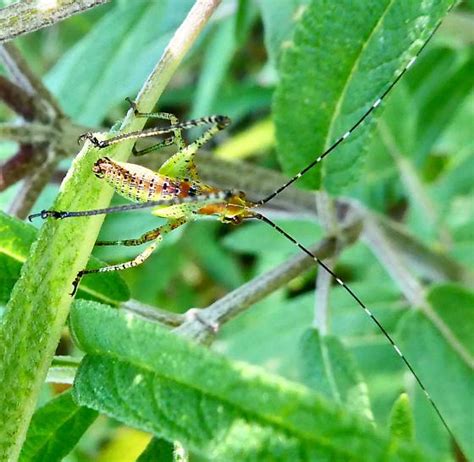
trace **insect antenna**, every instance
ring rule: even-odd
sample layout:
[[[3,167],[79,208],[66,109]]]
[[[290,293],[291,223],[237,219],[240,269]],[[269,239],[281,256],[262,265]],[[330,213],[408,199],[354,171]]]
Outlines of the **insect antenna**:
[[[360,126],[364,123],[372,112],[383,102],[386,97],[397,84],[408,70],[412,67],[418,57],[425,48],[439,28],[443,20],[440,20],[421,47],[402,70],[381,95],[375,101],[366,112],[362,114],[358,120],[326,150],[299,172],[268,196],[256,203],[257,206],[265,204],[290,186],[306,173],[318,164],[342,143]],[[452,6],[451,4],[446,14],[451,10]]]
[[[397,354],[412,374],[422,391],[433,408],[451,437],[455,441],[454,435],[440,411],[438,407],[433,400],[420,378],[415,371],[409,360],[405,356],[397,345],[392,337],[380,322],[347,284],[332,270],[320,259],[282,228],[271,220],[260,213],[255,213],[253,218],[257,219],[266,223],[290,241],[311,258],[321,267],[331,275],[335,280],[358,304],[370,318],[389,342]]]

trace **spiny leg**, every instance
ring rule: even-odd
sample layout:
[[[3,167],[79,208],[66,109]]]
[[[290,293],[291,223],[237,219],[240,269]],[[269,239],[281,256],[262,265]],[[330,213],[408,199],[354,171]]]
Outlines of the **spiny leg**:
[[[171,136],[158,143],[154,144],[153,145],[146,148],[140,150],[136,149],[136,145],[135,144],[132,148],[132,154],[135,156],[142,156],[150,152],[153,152],[158,151],[163,148],[171,145],[175,143],[176,139],[175,140],[175,136]]]
[[[79,271],[73,283],[73,289],[70,296],[74,296],[76,292],[79,284],[83,276],[87,274],[118,271],[138,266],[148,259],[163,238],[164,235],[172,231],[189,220],[185,218],[175,220],[171,220],[164,225],[142,236],[142,237],[152,233],[154,234],[154,242],[132,260],[125,262],[100,268],[87,270],[87,269]],[[148,241],[152,239],[151,236]]]
[[[103,148],[128,140],[144,138],[156,136],[174,132],[178,129],[188,129],[200,126],[207,125],[218,126],[220,130],[226,127],[230,124],[230,120],[228,117],[220,115],[214,115],[182,122],[177,124],[173,124],[167,127],[156,127],[134,132],[124,133],[105,140],[100,140],[96,138],[94,134],[89,132],[84,134],[79,137],[79,141],[86,139],[90,141],[94,145],[99,148]]]
[[[164,141],[148,148],[138,151],[134,147],[133,154],[136,155],[142,155],[153,150],[155,150],[173,143],[176,143],[178,149],[182,149],[186,146],[182,134],[182,128],[178,128],[173,131],[173,136],[164,140]],[[130,105],[133,110],[136,117],[158,119],[165,120],[169,120],[172,125],[179,125],[179,120],[174,114],[165,112],[151,112],[147,113],[139,111],[136,103],[127,97],[126,100]]]
[[[39,217],[43,219],[51,218],[56,219],[62,219],[76,217],[95,216],[95,215],[116,213],[149,208],[160,206],[168,206],[189,203],[191,204],[199,202],[204,205],[210,204],[216,202],[227,201],[238,192],[231,190],[224,190],[201,194],[196,196],[176,197],[168,199],[151,201],[113,206],[105,208],[79,211],[68,211],[46,210],[28,216],[28,220],[31,221],[35,218]]]
[[[171,157],[160,167],[159,172],[160,174],[176,178],[187,179],[191,179],[195,181],[199,181],[199,179],[194,159],[195,154],[199,151],[199,149],[218,133],[220,131],[226,127],[219,124],[214,124],[193,142],[184,148],[178,151]]]
[[[157,239],[161,235],[165,234],[178,227],[182,225],[188,221],[188,219],[180,218],[172,221],[164,225],[149,231],[145,233],[138,238],[134,239],[130,239],[110,241],[97,241],[94,246],[117,246],[121,245],[126,246],[136,246],[141,245],[148,242]],[[163,228],[171,223],[172,223],[172,228],[168,231],[164,232]]]

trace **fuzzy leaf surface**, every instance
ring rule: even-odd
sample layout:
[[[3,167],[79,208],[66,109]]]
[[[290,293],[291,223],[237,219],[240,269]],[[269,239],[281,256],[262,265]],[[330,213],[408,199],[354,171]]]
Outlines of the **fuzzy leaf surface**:
[[[279,158],[285,173],[293,175],[314,160],[340,136],[344,134],[377,99],[415,55],[452,2],[448,0],[440,1],[412,2],[405,0],[371,0],[367,2],[313,0],[305,10],[295,28],[292,41],[286,46],[280,62],[280,81],[274,99],[274,119],[276,126],[277,148]],[[323,184],[326,189],[334,193],[339,192],[359,175],[371,130],[371,123],[366,123],[357,129],[346,142],[300,181],[305,187],[318,188]]]
[[[424,460],[413,447],[405,446],[392,454],[388,437],[373,429],[368,421],[355,417],[303,386],[266,373],[256,367],[231,361],[174,336],[156,325],[92,302],[81,301],[75,305],[71,313],[73,334],[80,347],[88,353],[79,368],[74,387],[74,396],[78,403],[103,412],[129,425],[151,432],[170,441],[178,440],[187,448],[204,454],[212,460],[286,460],[305,461],[325,459],[378,461],[383,460]],[[109,328],[105,336],[103,328],[104,324]]]

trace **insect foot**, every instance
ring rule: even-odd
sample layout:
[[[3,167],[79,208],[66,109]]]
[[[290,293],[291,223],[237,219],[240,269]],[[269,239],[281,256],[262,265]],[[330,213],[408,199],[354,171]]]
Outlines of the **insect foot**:
[[[102,148],[108,146],[108,143],[104,141],[98,140],[96,136],[91,132],[86,132],[78,137],[78,141],[79,145],[82,141],[89,140],[95,147]]]
[[[217,115],[215,116],[214,117],[214,121],[217,125],[219,129],[223,129],[230,125],[231,121],[231,120],[229,117],[221,115]]]
[[[136,115],[140,114],[139,110],[138,110],[136,102],[132,100],[128,97],[126,97],[125,100],[126,101],[129,103],[131,109],[133,109],[135,115]]]
[[[58,211],[50,210],[42,210],[41,212],[29,215],[27,219],[31,222],[34,218],[40,217],[43,219],[45,219],[49,217],[56,219],[61,219],[67,216],[67,212]]]
[[[69,294],[72,298],[76,294],[78,287],[80,281],[83,275],[83,271],[79,271],[79,272],[76,277],[72,283],[72,292]]]

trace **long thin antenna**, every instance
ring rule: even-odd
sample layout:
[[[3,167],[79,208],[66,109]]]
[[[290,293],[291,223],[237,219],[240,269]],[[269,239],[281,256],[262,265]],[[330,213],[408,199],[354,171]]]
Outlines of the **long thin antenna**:
[[[401,351],[391,336],[383,326],[361,300],[345,282],[341,279],[321,260],[303,245],[296,240],[281,227],[260,213],[255,213],[254,217],[266,223],[298,247],[302,251],[310,257],[320,266],[332,276],[340,286],[342,286],[359,305],[375,324],[389,342],[397,354],[408,368],[416,380],[418,384],[440,419],[446,429],[454,441],[455,439],[454,435],[449,427],[439,409],[431,397],[421,380],[408,360]]]
[[[268,196],[256,203],[257,206],[265,204],[283,191],[296,181],[312,168],[318,164],[350,136],[368,117],[382,102],[404,75],[412,66],[420,54],[425,48],[432,38],[442,23],[442,20],[440,20],[427,39],[415,55],[408,63],[383,93],[361,117],[357,121],[352,127],[341,136],[325,151],[293,177]],[[446,12],[446,15],[450,11],[454,3],[453,3]]]

